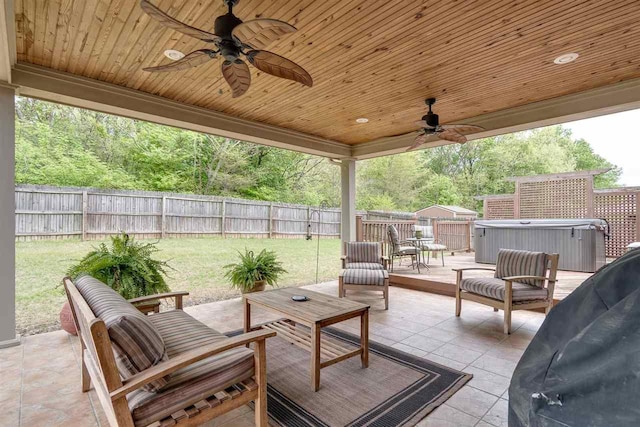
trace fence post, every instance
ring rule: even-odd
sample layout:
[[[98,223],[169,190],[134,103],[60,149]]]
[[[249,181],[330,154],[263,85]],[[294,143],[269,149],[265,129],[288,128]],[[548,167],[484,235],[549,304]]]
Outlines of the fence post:
[[[268,235],[270,239],[272,238],[273,234],[273,205],[272,201],[269,205],[269,212]]]
[[[362,215],[356,215],[356,241],[360,242],[363,241],[363,220]]]
[[[166,196],[164,195],[162,196],[161,205],[161,238],[165,238],[166,228],[165,222],[166,220]]]
[[[438,220],[437,218],[433,218],[431,221],[433,229],[434,238],[435,240],[439,240]]]
[[[472,222],[470,221],[466,221],[466,252],[471,252],[471,226]]]
[[[221,214],[221,232],[222,238],[226,238],[226,218],[225,220],[226,214],[226,201],[222,199]]]
[[[82,194],[82,233],[81,238],[83,241],[86,240],[86,218],[87,204],[87,200],[88,196],[87,191],[83,191]]]

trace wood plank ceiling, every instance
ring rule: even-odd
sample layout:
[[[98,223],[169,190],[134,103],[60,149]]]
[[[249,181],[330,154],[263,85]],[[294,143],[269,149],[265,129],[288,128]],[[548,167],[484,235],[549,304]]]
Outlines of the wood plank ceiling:
[[[415,130],[413,123],[425,113],[424,97],[437,97],[436,110],[445,123],[576,92],[640,76],[640,0],[493,0],[471,1],[439,0],[242,0],[233,12],[243,20],[264,16],[287,21],[299,29],[275,42],[267,49],[300,63],[314,78],[313,89],[252,70],[253,84],[246,95],[233,100],[216,61],[187,71],[149,75],[141,67],[169,62],[162,54],[165,49],[175,49],[188,53],[207,44],[163,27],[141,12],[136,0],[15,0],[18,62],[31,63],[124,86],[186,103],[339,141],[354,144]],[[226,12],[221,0],[154,0],[154,4],[187,24],[212,31],[214,17]],[[575,63],[555,66],[552,59],[569,51],[581,54]],[[370,118],[369,124],[356,124],[358,116]]]

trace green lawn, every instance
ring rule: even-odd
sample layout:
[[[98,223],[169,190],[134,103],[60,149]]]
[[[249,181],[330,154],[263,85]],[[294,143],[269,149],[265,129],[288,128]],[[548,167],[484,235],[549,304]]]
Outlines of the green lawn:
[[[186,290],[192,294],[185,301],[188,305],[231,298],[240,294],[230,288],[223,276],[222,266],[235,261],[236,251],[246,248],[257,251],[264,248],[276,251],[288,272],[281,281],[280,286],[295,286],[315,283],[317,240],[309,241],[298,239],[234,239],[205,238],[201,239],[168,239],[159,241],[158,246],[161,250],[156,257],[167,260],[176,271],[171,272],[168,281],[171,290]],[[62,241],[37,241],[16,243],[17,326],[20,334],[30,334],[58,328],[58,314],[65,299],[64,292],[60,284],[67,268],[100,242],[82,242],[75,240]],[[336,280],[340,267],[340,239],[320,239],[319,281]]]

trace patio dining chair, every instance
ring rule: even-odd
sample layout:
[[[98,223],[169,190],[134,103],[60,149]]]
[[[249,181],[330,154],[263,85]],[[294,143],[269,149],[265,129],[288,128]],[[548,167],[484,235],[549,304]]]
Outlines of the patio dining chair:
[[[515,310],[544,308],[547,315],[553,306],[553,296],[558,266],[559,255],[508,249],[501,249],[498,254],[496,268],[473,268],[453,269],[457,272],[456,289],[456,317],[461,316],[461,300],[468,300],[493,307],[495,311],[504,309],[504,334],[511,334],[511,313]],[[463,278],[463,272],[473,270],[494,271],[494,277],[483,277]]]
[[[399,235],[397,228],[393,225],[389,225],[387,229],[388,240],[390,247],[389,251],[390,263],[390,269],[393,273],[394,261],[397,257],[400,261],[403,257],[410,257],[412,261],[412,266],[414,262],[418,269],[418,273],[420,273],[419,257],[420,251],[415,245],[408,241],[401,241]]]
[[[412,225],[412,231],[413,237],[417,237],[417,232],[421,232],[422,236],[423,242],[428,243],[435,243],[436,241],[433,230],[433,226],[428,226]]]
[[[423,254],[423,261],[424,259],[424,253],[427,252],[427,259],[426,264],[429,265],[432,251],[436,254],[440,253],[442,260],[442,265],[444,268],[444,252],[447,248],[440,240],[435,238],[433,226],[428,226],[412,225],[412,229],[413,237],[417,237],[417,232],[421,232],[422,237],[420,241],[415,245],[419,247]]]

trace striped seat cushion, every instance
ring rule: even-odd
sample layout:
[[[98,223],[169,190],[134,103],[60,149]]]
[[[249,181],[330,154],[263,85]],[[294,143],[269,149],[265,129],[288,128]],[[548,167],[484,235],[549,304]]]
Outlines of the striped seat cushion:
[[[393,225],[389,225],[387,229],[387,232],[389,240],[394,247],[398,246],[400,243],[399,234],[397,228]]]
[[[145,426],[229,387],[254,375],[254,351],[242,346],[202,360],[172,373],[169,382],[157,393],[150,393],[144,390],[137,390],[126,396],[136,426]],[[229,338],[210,328],[180,310],[152,314],[149,318],[160,333],[165,342],[169,360],[187,351],[201,348],[206,345],[223,342]]]
[[[446,245],[441,244],[431,243],[426,243],[422,245],[423,249],[431,251],[443,251],[447,249]]]
[[[381,263],[381,245],[376,242],[348,242],[346,245],[346,249],[345,254],[347,258],[347,263]]]
[[[85,275],[75,280],[76,287],[95,315],[104,322],[108,331],[119,374],[124,380],[161,362],[168,359],[164,343],[160,335],[147,316],[143,314],[114,290],[95,278]],[[145,386],[146,390],[154,392],[167,384],[168,378],[160,378]]]
[[[419,253],[419,249],[413,246],[399,246],[397,249],[397,254],[402,255],[416,255]]]
[[[497,300],[504,301],[505,295],[505,282],[498,278],[468,278],[461,280],[460,289]],[[529,285],[524,283],[512,282],[512,301],[520,301],[543,300],[547,299],[547,289]]]
[[[354,262],[352,263],[346,263],[345,268],[348,269],[360,269],[379,270],[383,270],[384,268],[383,264],[379,263],[380,262],[375,263],[361,262]]]
[[[341,275],[344,284],[367,285],[385,286],[385,279],[389,278],[388,272],[384,270],[350,269],[346,269],[342,271]]]
[[[545,276],[546,270],[547,257],[545,253],[505,249],[500,249],[497,260],[495,275],[496,278],[502,278],[514,276]],[[544,287],[544,280],[525,279],[520,282],[530,285],[540,287]]]

